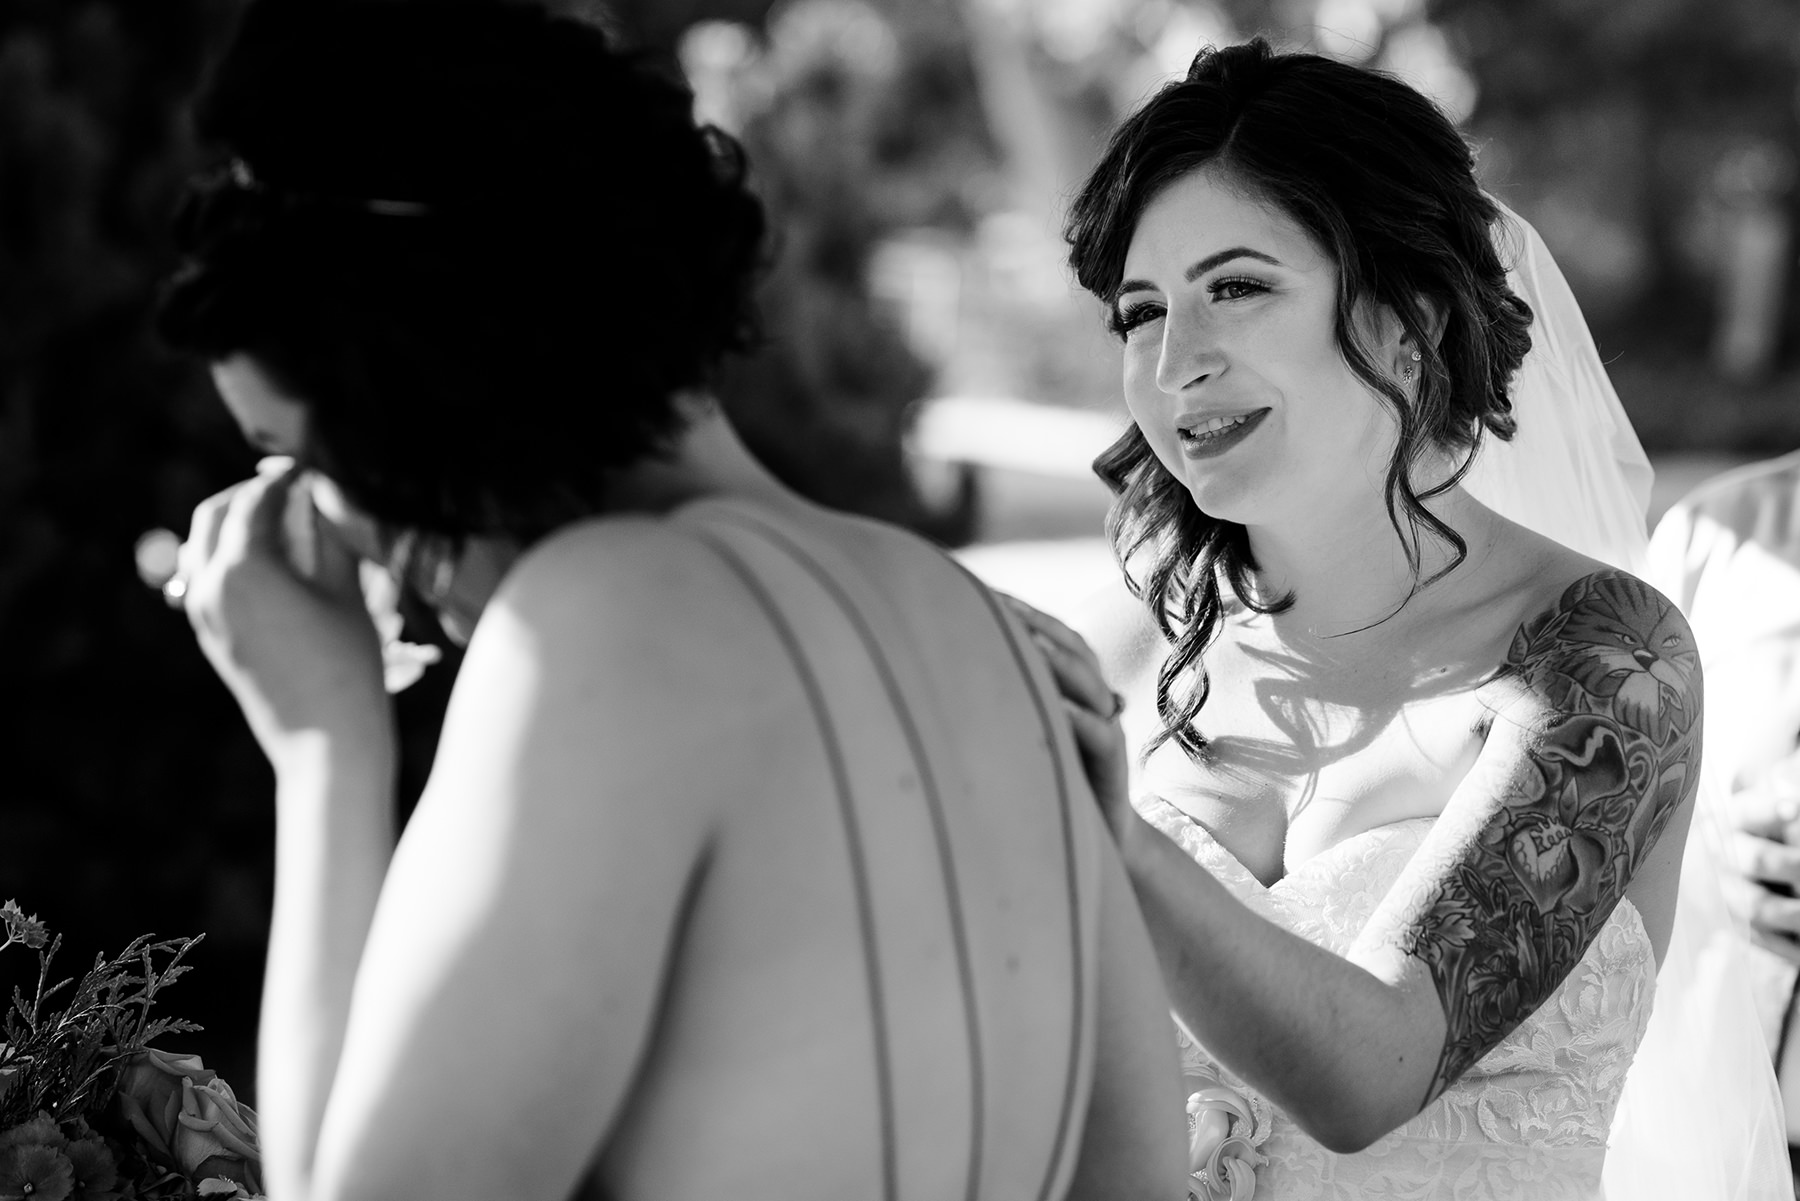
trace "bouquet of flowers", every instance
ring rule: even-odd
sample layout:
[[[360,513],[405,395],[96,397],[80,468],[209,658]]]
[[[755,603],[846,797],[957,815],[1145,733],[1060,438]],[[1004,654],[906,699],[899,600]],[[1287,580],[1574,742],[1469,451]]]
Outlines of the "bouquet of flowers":
[[[51,940],[45,925],[10,901],[0,906],[0,950],[19,943],[39,953],[38,984],[30,997],[17,988],[0,1030],[0,1201],[189,1201],[200,1198],[260,1201],[261,1185],[255,1114],[196,1056],[173,1054],[149,1045],[162,1035],[199,1030],[192,1022],[149,1016],[159,992],[190,969],[181,961],[200,939],[135,940],[113,960],[102,955],[82,978],[50,984],[50,966],[62,940]],[[62,1009],[47,1012],[46,1002],[64,995]]]

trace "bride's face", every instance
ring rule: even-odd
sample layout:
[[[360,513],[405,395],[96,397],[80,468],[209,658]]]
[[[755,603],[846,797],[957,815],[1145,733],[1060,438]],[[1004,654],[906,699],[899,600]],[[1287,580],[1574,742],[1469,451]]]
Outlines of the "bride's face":
[[[1249,194],[1219,173],[1203,168],[1170,184],[1148,204],[1132,236],[1114,306],[1115,325],[1124,332],[1123,383],[1130,413],[1165,468],[1188,489],[1198,507],[1213,517],[1248,525],[1311,520],[1346,504],[1366,507],[1368,496],[1379,496],[1398,430],[1392,416],[1347,365],[1336,336],[1339,271],[1329,255],[1284,211]],[[1371,321],[1367,339],[1383,366],[1398,352],[1393,339]]]

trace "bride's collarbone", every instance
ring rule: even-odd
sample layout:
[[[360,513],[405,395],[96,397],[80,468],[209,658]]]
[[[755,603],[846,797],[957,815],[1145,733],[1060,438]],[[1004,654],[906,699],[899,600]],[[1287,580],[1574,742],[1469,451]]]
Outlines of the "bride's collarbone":
[[[1208,697],[1197,722],[1206,737],[1245,737],[1292,741],[1305,768],[1316,750],[1330,761],[1367,744],[1398,720],[1435,724],[1469,706],[1480,707],[1480,696],[1498,675],[1511,639],[1511,628],[1397,631],[1392,637],[1375,630],[1352,636],[1317,638],[1267,623],[1260,628],[1245,625],[1231,631],[1207,653]]]
[[[1158,748],[1144,768],[1143,791],[1159,795],[1204,826],[1220,844],[1266,885],[1340,842],[1383,825],[1438,815],[1480,752],[1491,709],[1481,690],[1491,674],[1454,664],[1394,667],[1392,656],[1384,662],[1341,663],[1325,670],[1268,669],[1217,675],[1197,725],[1208,746],[1204,761],[1195,761],[1171,741]]]

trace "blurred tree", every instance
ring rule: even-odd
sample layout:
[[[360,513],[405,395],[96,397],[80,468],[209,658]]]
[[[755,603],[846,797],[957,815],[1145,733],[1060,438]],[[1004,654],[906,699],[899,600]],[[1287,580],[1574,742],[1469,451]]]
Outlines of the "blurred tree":
[[[683,35],[695,24],[708,21],[740,22],[752,26],[761,26],[776,0],[542,0],[545,7],[603,26],[629,44],[673,55]]]
[[[241,474],[250,462],[195,368],[161,353],[145,332],[155,281],[170,262],[164,233],[177,187],[195,156],[180,107],[235,6],[227,0],[17,1],[0,9],[0,641],[9,713],[3,733],[7,774],[0,798],[0,888],[67,934],[66,971],[142,932],[209,934],[194,960],[203,972],[168,998],[178,1011],[210,1026],[191,1046],[246,1085],[266,908],[268,774],[228,699],[194,650],[184,624],[135,578],[133,541],[149,525],[183,526],[197,499]],[[7,979],[31,966],[11,956]]]
[[[1725,160],[1749,145],[1775,146],[1790,155],[1800,146],[1794,99],[1800,80],[1800,17],[1789,0],[1714,0],[1706,5],[1664,0],[1433,0],[1431,18],[1445,27],[1482,89],[1471,124],[1476,137],[1500,143],[1507,170],[1493,184],[1553,210],[1579,209],[1610,225],[1632,246],[1584,256],[1579,217],[1571,215],[1565,231],[1554,216],[1543,223],[1545,236],[1596,289],[1614,288],[1598,316],[1615,346],[1679,346],[1685,355],[1702,349],[1709,334],[1715,288],[1705,274],[1718,249],[1696,226]]]
[[[1583,300],[1641,436],[1651,448],[1711,447],[1763,454],[1800,443],[1800,413],[1786,396],[1800,377],[1800,306],[1792,232],[1800,207],[1793,162],[1800,151],[1800,12],[1787,0],[1714,0],[1706,5],[1654,0],[1432,0],[1429,15],[1445,29],[1482,90],[1469,128],[1483,146],[1489,184],[1534,219]]]
[[[898,21],[864,0],[796,0],[773,9],[765,32],[716,23],[694,29],[683,46],[684,65],[697,88],[701,113],[739,135],[751,160],[753,181],[768,206],[773,235],[773,264],[760,296],[766,340],[758,354],[730,365],[721,386],[724,403],[752,449],[792,487],[824,503],[908,525],[952,544],[972,533],[972,495],[966,491],[941,514],[926,508],[903,458],[903,441],[914,405],[933,386],[934,368],[905,337],[903,315],[871,292],[871,259],[886,238],[917,225],[964,231],[984,202],[979,194],[992,169],[962,52],[955,46],[952,27],[929,10]]]

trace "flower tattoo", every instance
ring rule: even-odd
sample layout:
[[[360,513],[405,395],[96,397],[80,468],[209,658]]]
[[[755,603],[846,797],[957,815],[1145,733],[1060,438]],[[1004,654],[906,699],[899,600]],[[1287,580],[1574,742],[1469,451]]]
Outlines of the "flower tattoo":
[[[1702,679],[1697,648],[1680,612],[1651,588],[1625,573],[1609,571],[1587,576],[1567,588],[1556,605],[1522,625],[1496,683],[1510,683],[1530,704],[1515,753],[1477,766],[1463,787],[1487,785],[1475,810],[1452,816],[1454,847],[1375,936],[1400,946],[1428,967],[1447,1017],[1447,1037],[1424,1103],[1431,1102],[1537,1008],[1584,955],[1668,821],[1697,785]]]

